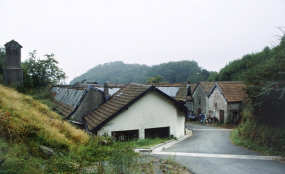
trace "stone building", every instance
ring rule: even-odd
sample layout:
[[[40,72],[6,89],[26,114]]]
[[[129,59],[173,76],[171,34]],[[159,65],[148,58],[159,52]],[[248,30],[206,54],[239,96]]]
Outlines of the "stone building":
[[[22,46],[17,42],[13,40],[4,45],[6,49],[5,66],[3,70],[3,82],[5,85],[18,84],[22,85],[23,81],[23,70],[21,66],[21,50]]]
[[[227,121],[232,124],[236,124],[241,117],[240,117],[240,113],[244,106],[247,100],[245,91],[242,90],[245,86],[242,82],[238,81],[234,81],[232,82],[216,82],[214,86],[210,92],[208,101],[209,103],[208,107],[208,111],[209,115],[214,117],[218,119],[220,123],[226,123]]]
[[[208,115],[207,111],[208,111],[209,104],[208,103],[208,95],[215,84],[215,82],[199,82],[194,90],[192,97],[193,99],[193,114],[197,116],[202,113]]]

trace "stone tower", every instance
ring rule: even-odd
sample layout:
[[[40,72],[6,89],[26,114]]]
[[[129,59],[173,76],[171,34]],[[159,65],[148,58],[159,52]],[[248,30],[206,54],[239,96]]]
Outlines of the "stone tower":
[[[5,85],[16,84],[14,83],[22,85],[23,79],[23,70],[21,66],[21,50],[22,46],[18,43],[16,41],[12,40],[4,45],[6,49],[5,66],[3,70],[3,82]]]

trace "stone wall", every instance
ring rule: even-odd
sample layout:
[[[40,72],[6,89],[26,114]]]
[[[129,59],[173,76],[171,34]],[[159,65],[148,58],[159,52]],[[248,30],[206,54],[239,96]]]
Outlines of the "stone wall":
[[[200,84],[199,84],[195,90],[193,94],[193,100],[194,115],[198,116],[198,109],[201,108],[201,113],[207,114],[208,106],[208,98],[206,94]]]
[[[3,70],[3,82],[5,85],[18,84],[22,85],[23,81],[23,70],[21,66],[21,50],[22,46],[15,41],[13,40],[5,44],[6,52],[5,62],[5,66]]]
[[[210,109],[211,113],[211,114],[214,118],[215,116],[219,121],[221,120],[220,115],[220,110],[224,110],[224,123],[226,122],[228,114],[228,109],[227,102],[224,97],[221,93],[219,89],[216,86],[212,93],[209,97],[209,105],[208,114]]]

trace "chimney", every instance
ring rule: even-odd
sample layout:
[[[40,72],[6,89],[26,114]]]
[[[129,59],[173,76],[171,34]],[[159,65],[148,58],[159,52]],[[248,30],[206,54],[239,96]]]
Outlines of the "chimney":
[[[106,83],[104,83],[104,92],[105,96],[108,96],[109,95],[108,84]]]
[[[84,85],[86,85],[86,79],[84,79]]]

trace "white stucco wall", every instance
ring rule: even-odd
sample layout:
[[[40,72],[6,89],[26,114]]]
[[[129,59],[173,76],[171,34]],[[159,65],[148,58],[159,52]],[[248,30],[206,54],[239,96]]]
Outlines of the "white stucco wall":
[[[112,131],[135,130],[139,129],[139,138],[144,140],[145,136],[144,133],[146,129],[150,128],[165,127],[170,127],[170,134],[178,138],[184,135],[185,121],[185,114],[178,111],[172,102],[171,102],[155,92],[150,92],[144,96],[139,100],[132,105],[126,110],[121,113],[101,128],[97,133],[99,134],[103,134],[103,131],[107,131],[110,136]]]
[[[227,103],[225,99],[217,87],[216,87],[213,92],[209,97],[209,110],[212,110],[214,112],[213,116],[217,117],[220,121],[220,116],[219,114],[220,110],[224,110],[224,123],[226,122],[228,115],[227,107]],[[215,108],[215,103],[217,103],[217,108]]]

